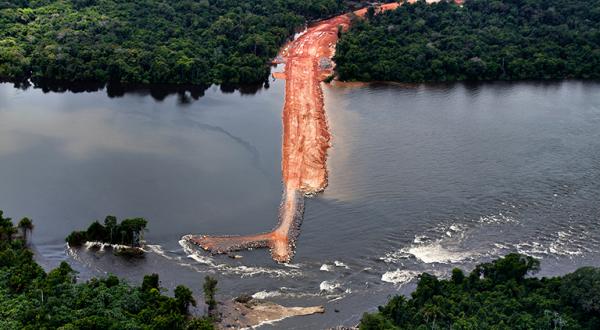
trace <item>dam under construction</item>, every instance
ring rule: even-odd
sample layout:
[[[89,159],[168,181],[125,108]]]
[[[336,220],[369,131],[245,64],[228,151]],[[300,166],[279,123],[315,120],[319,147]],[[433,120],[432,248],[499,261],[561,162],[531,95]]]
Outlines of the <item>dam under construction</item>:
[[[187,235],[187,240],[210,252],[219,254],[251,248],[270,248],[272,257],[277,262],[290,262],[293,256],[295,244],[304,213],[304,198],[323,191],[327,185],[327,152],[330,146],[330,136],[325,111],[321,82],[333,73],[333,65],[325,66],[321,65],[323,59],[331,59],[335,52],[335,47],[340,29],[346,31],[350,26],[352,17],[363,17],[366,13],[366,8],[355,12],[338,16],[318,22],[310,27],[303,33],[285,46],[278,57],[279,61],[285,64],[285,73],[277,76],[286,80],[283,119],[282,170],[284,189],[280,208],[278,224],[273,231],[254,235],[229,236]],[[397,8],[399,3],[383,4],[377,8],[378,12]]]
[[[191,242],[212,253],[228,253],[234,251],[257,248],[270,248],[272,259],[278,262],[289,262],[292,258],[294,254],[295,242],[299,234],[304,212],[304,194],[300,191],[291,189],[284,192],[281,204],[279,210],[279,220],[277,225],[272,231],[260,234],[239,236],[193,236],[189,235],[184,238]]]

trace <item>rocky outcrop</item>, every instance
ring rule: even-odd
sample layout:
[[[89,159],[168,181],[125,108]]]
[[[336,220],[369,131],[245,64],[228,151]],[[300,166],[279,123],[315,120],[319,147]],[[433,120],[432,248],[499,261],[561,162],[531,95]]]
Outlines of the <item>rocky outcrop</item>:
[[[324,306],[296,307],[287,307],[266,301],[254,299],[244,299],[239,301],[233,300],[227,302],[220,306],[221,312],[221,320],[219,323],[219,328],[224,329],[250,329],[265,324],[269,324],[291,317],[308,315],[325,312]]]

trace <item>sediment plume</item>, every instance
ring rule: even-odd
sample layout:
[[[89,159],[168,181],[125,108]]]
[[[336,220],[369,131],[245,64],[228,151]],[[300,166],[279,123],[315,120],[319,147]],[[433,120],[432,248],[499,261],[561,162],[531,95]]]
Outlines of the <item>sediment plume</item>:
[[[334,66],[331,60],[334,54],[339,29],[345,31],[349,28],[352,16],[364,17],[368,10],[364,8],[351,14],[345,14],[321,21],[311,26],[300,36],[287,44],[276,58],[276,63],[285,63],[285,72],[273,75],[286,81],[283,115],[282,173],[284,189],[277,227],[273,231],[261,234],[238,236],[190,236],[188,240],[213,253],[228,253],[233,251],[251,248],[270,248],[272,257],[276,262],[289,262],[293,257],[295,245],[303,215],[304,205],[304,196],[311,196],[324,190],[327,185],[327,152],[330,146],[330,136],[325,113],[321,83],[324,79],[333,74]],[[375,13],[397,8],[398,2],[377,6]]]

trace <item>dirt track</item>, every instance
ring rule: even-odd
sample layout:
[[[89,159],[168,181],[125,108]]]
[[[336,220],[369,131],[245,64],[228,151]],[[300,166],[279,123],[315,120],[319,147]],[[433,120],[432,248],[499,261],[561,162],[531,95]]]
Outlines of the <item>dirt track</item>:
[[[299,227],[302,219],[305,195],[312,195],[321,191],[327,186],[327,170],[326,163],[330,137],[324,107],[322,90],[320,85],[323,79],[333,73],[333,63],[329,60],[333,57],[337,40],[338,26],[347,31],[351,22],[351,14],[346,14],[319,22],[309,28],[300,36],[286,45],[278,58],[286,64],[285,73],[277,76],[286,80],[285,104],[283,111],[283,127],[282,168],[284,191],[280,212],[278,225],[273,231],[262,234],[242,236],[193,236],[190,241],[213,253],[227,253],[231,251],[249,248],[270,247],[273,260],[279,262],[289,262],[293,256],[295,240],[299,232]],[[392,3],[379,6],[376,11],[395,9],[400,4]],[[362,9],[353,13],[359,16],[364,16],[368,9]]]

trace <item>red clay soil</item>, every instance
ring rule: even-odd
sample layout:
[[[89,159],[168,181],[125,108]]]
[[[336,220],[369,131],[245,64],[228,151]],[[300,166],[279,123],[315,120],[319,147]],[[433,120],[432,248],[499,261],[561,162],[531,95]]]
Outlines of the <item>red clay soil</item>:
[[[337,40],[338,26],[347,31],[351,22],[351,14],[346,14],[319,22],[311,26],[300,36],[286,45],[277,60],[285,63],[285,72],[277,75],[286,80],[285,101],[283,112],[283,127],[282,166],[284,189],[278,225],[273,231],[261,234],[242,236],[193,236],[188,240],[213,253],[226,253],[236,250],[251,248],[270,247],[273,260],[279,262],[289,262],[293,256],[295,240],[297,236],[303,213],[303,195],[314,195],[327,187],[327,152],[330,146],[330,137],[325,112],[321,85],[322,80],[334,72],[331,60],[334,54]],[[398,2],[378,6],[376,12],[398,8]],[[361,17],[366,14],[367,9],[362,9],[353,13]]]

